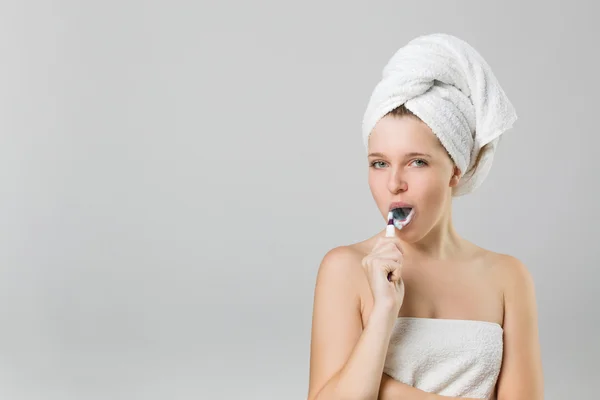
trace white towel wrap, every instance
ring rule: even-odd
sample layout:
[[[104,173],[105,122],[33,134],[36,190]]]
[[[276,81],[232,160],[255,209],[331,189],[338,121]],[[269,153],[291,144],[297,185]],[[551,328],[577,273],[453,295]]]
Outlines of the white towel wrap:
[[[401,318],[396,321],[390,341],[385,362],[384,372],[399,381],[431,393],[454,397],[464,397],[490,400],[495,398],[496,386],[501,368],[503,356],[503,330],[500,325],[490,322],[477,321],[421,318]]]

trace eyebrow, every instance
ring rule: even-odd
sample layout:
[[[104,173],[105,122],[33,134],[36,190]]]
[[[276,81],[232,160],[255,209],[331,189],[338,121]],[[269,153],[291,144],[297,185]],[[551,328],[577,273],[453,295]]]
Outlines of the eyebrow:
[[[407,157],[416,157],[433,158],[428,154],[417,152],[411,152],[404,155]],[[380,157],[384,158],[386,157],[383,153],[377,152],[373,152],[368,155],[368,157]]]

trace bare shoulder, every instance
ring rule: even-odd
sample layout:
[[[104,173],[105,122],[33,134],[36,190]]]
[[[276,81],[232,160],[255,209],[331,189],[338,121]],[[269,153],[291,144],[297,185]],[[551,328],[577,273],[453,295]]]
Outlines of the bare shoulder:
[[[491,265],[498,280],[501,285],[504,292],[508,292],[516,290],[533,290],[533,278],[527,266],[518,258],[512,255],[488,251],[487,257],[491,260],[490,266]]]
[[[369,251],[369,241],[346,245],[338,246],[328,251],[324,256],[319,267],[316,282],[317,291],[322,291],[337,292],[343,291],[346,298],[351,297],[359,301],[360,305],[365,292],[366,277],[362,265],[362,261]]]
[[[318,273],[318,280],[323,277],[334,275],[338,278],[351,279],[357,279],[363,274],[362,265],[362,260],[364,256],[359,247],[355,245],[343,245],[331,249],[325,254],[321,262]]]
[[[352,266],[358,262],[359,267],[362,259],[361,253],[355,245],[343,245],[332,248],[324,255],[321,268],[328,268],[345,269],[352,268]]]

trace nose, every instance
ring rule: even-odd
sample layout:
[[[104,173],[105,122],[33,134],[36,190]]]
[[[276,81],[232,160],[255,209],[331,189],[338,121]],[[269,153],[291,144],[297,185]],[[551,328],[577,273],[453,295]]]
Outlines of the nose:
[[[400,172],[396,171],[389,175],[390,177],[388,183],[388,188],[391,193],[395,194],[399,193],[404,192],[408,189],[408,185],[405,179]]]

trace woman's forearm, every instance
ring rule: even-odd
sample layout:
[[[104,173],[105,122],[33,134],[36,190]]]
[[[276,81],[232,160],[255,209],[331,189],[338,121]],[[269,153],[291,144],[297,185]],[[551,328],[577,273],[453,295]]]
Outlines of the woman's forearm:
[[[441,400],[441,398],[434,394],[426,392],[404,383],[395,380],[386,374],[383,374],[380,387],[379,400]]]
[[[344,366],[319,392],[313,400],[377,400],[388,346],[396,316],[392,311],[382,307],[373,309],[366,325],[350,356]]]
[[[395,380],[387,374],[383,374],[380,387],[379,400],[447,400],[451,399],[472,400],[477,400],[470,398],[463,398],[443,396],[423,391],[414,387]]]

